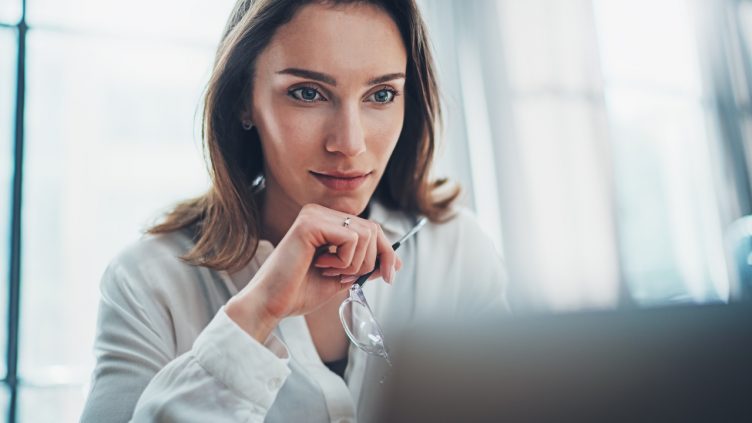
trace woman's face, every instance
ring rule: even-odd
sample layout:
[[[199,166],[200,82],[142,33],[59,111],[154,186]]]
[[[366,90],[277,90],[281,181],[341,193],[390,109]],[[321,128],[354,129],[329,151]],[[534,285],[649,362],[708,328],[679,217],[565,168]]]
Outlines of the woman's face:
[[[387,13],[371,5],[359,4],[330,6],[313,3],[301,8],[289,23],[279,28],[268,46],[257,59],[253,85],[252,105],[250,118],[259,131],[264,155],[267,190],[267,200],[276,202],[275,207],[301,207],[307,203],[315,203],[351,214],[359,214],[364,210],[382,175],[402,129],[404,117],[404,88],[407,56],[398,28]]]

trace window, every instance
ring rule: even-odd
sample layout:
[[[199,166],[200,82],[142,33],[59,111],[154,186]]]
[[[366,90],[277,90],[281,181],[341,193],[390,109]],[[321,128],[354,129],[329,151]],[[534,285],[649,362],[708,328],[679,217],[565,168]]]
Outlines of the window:
[[[567,3],[550,0],[461,2],[422,1],[436,46],[442,87],[447,94],[448,126],[446,169],[473,169],[462,177],[469,199],[489,233],[500,236],[509,274],[509,299],[516,310],[568,310],[615,307],[628,304],[645,305],[725,301],[731,286],[724,253],[724,230],[735,219],[749,212],[748,163],[736,166],[737,139],[722,127],[737,113],[737,104],[719,106],[718,80],[731,87],[726,91],[743,96],[750,90],[736,80],[752,81],[748,40],[742,62],[746,68],[734,72],[718,71],[735,65],[718,40],[738,45],[739,34],[734,24],[707,29],[709,16],[731,13],[730,22],[738,20],[750,41],[750,1],[732,0],[704,1],[682,0],[574,0]],[[747,121],[734,123],[750,138],[749,100],[739,101]]]
[[[142,230],[173,203],[202,193],[208,186],[200,138],[200,104],[221,32],[234,1],[215,2],[166,0],[129,2],[76,0],[27,0],[26,74],[24,144],[20,316],[18,379],[15,419],[22,421],[78,421],[82,409],[94,360],[92,351],[101,276],[110,259],[140,236]],[[14,88],[16,37],[13,27],[0,28],[0,34],[0,128],[12,128],[15,101]],[[12,134],[0,133],[2,169],[0,191],[9,198],[11,158]],[[10,209],[2,201],[0,235],[6,235]],[[16,13],[2,3],[0,17]],[[0,325],[0,345],[4,344],[6,324]],[[8,257],[7,243],[0,245],[1,256]],[[5,304],[5,291],[0,292],[0,306]],[[8,314],[0,312],[0,322]]]
[[[4,0],[0,5],[0,24],[11,26],[16,24],[20,18],[21,14],[21,4],[20,0]]]
[[[0,65],[0,195],[3,200],[0,203],[0,274],[5,279],[9,273],[9,256],[12,197],[11,191],[14,166],[13,141],[14,137],[15,77],[16,73],[15,60],[1,60]],[[0,57],[15,58],[17,54],[17,38],[15,30],[10,28],[0,28]],[[5,352],[7,347],[7,311],[7,300],[8,288],[0,289],[0,332],[0,351]],[[6,377],[6,360],[1,360],[0,365],[0,375]],[[8,287],[7,282],[2,287]]]
[[[639,304],[671,302],[700,302],[724,300],[729,293],[723,252],[722,223],[715,195],[712,144],[714,140],[705,122],[712,117],[712,110],[707,108],[708,101],[703,92],[697,42],[698,33],[693,11],[685,0],[643,1],[594,1],[613,154],[617,209],[621,247],[622,270],[633,297]]]

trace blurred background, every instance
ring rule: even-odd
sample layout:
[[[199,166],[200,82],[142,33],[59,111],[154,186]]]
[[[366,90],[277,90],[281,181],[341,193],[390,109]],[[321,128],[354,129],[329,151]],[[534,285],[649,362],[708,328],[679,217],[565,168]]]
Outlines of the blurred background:
[[[752,116],[749,86],[752,80],[752,0],[424,0],[419,2],[431,31],[445,103],[446,130],[436,175],[452,177],[464,186],[463,203],[475,210],[508,265],[510,302],[517,312],[554,312],[729,301],[744,295],[744,266],[749,266],[744,217],[752,212],[749,169]],[[208,186],[199,133],[201,95],[232,0],[0,0],[0,272],[6,287],[0,291],[0,349],[8,354],[0,363],[0,411],[11,421],[77,421],[87,393],[101,273],[111,258],[140,235],[142,229],[175,201],[201,193]]]

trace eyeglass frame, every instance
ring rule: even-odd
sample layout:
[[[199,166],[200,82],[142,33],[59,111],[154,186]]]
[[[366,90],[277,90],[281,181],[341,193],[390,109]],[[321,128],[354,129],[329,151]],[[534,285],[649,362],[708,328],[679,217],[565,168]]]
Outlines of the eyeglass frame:
[[[385,344],[382,330],[369,305],[361,288],[371,275],[379,268],[380,262],[377,257],[375,264],[374,269],[367,273],[360,276],[353,284],[350,288],[348,297],[342,303],[339,308],[339,314],[342,325],[350,341],[360,349],[369,354],[381,356],[389,361],[388,351]],[[346,322],[345,309],[350,303],[357,303],[364,307],[373,323],[381,342],[382,355],[377,351],[372,351],[370,347],[358,341]],[[415,234],[427,223],[427,217],[421,217],[415,225],[405,235],[392,245],[392,249],[396,251],[404,242]]]

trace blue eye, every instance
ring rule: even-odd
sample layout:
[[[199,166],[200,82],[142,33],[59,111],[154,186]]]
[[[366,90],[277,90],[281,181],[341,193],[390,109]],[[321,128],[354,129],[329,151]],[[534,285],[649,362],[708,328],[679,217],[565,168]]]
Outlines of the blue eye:
[[[301,87],[289,91],[288,95],[298,100],[305,102],[326,101],[326,99],[320,94],[318,90],[310,87]]]
[[[397,94],[396,91],[389,89],[383,89],[376,92],[369,97],[371,100],[377,103],[384,104],[392,102]]]

